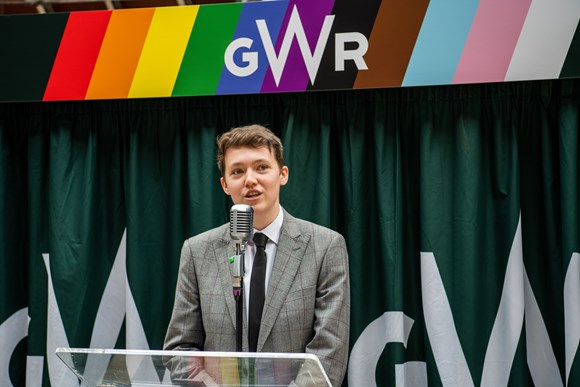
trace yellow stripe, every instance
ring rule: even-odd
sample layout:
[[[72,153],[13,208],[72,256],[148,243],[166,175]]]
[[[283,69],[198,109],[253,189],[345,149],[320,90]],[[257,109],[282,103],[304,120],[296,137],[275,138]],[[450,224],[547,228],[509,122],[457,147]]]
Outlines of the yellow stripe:
[[[221,369],[222,385],[233,385],[231,386],[241,385],[240,380],[238,366],[238,360],[235,358],[221,358]]]
[[[134,77],[129,93],[129,98],[158,97],[171,96],[174,84],[178,74],[184,53],[199,9],[199,5],[183,7],[164,7],[156,8]]]

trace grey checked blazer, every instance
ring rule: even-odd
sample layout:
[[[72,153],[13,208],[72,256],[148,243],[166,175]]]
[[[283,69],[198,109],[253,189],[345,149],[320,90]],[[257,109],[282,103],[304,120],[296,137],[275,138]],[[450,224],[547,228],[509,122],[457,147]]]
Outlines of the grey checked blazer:
[[[347,368],[350,320],[350,292],[348,268],[348,256],[344,238],[339,234],[327,228],[296,218],[285,212],[278,246],[265,302],[257,348],[261,352],[301,352],[312,353],[318,356],[333,385],[340,386]],[[185,240],[182,250],[173,311],[164,343],[165,350],[190,349],[214,351],[236,351],[235,318],[235,303],[232,293],[232,280],[233,270],[228,258],[233,255],[234,249],[229,232],[229,223]],[[244,303],[243,350],[247,351],[248,346],[246,312]]]

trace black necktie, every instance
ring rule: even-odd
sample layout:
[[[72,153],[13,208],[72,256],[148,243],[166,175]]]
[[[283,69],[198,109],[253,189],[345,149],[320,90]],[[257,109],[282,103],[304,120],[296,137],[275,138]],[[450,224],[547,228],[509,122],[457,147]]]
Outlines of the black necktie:
[[[256,252],[252,269],[250,285],[249,318],[249,325],[248,329],[249,339],[249,352],[256,352],[261,319],[265,297],[265,285],[266,263],[266,258],[265,247],[268,240],[268,237],[262,233],[255,233],[253,239],[256,246]]]

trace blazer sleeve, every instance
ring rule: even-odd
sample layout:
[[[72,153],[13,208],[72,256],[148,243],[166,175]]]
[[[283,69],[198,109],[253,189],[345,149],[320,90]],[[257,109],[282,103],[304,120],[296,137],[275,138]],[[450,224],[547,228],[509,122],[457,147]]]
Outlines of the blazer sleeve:
[[[197,251],[191,247],[192,240],[190,239],[185,241],[182,248],[172,316],[169,323],[164,343],[164,350],[203,350],[205,338],[205,334],[202,321],[201,311],[200,296],[197,281],[197,275],[193,257],[193,251]]]
[[[341,386],[348,364],[349,337],[350,331],[350,290],[348,256],[345,240],[340,234],[332,231],[332,237],[327,249],[323,253],[316,293],[314,324],[314,335],[311,341],[306,345],[306,352],[314,354],[318,356],[334,387]]]

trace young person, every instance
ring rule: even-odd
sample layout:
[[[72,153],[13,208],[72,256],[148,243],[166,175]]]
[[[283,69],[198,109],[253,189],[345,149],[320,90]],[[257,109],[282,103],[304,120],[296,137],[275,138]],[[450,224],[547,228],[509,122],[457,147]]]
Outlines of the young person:
[[[256,247],[253,241],[248,242],[245,260],[243,350],[263,352],[301,352],[317,354],[333,386],[340,386],[346,373],[349,345],[350,309],[350,294],[348,270],[348,256],[344,238],[332,230],[291,216],[280,206],[280,189],[289,181],[289,169],[284,163],[282,142],[271,131],[259,124],[231,129],[217,138],[217,160],[221,175],[221,186],[234,203],[251,205],[254,211],[254,233],[266,234],[265,300],[258,323],[259,333],[248,338],[252,317],[251,285],[254,259]],[[184,241],[182,252],[174,306],[164,345],[165,350],[185,349],[215,351],[236,351],[235,301],[232,292],[232,271],[228,259],[234,251],[228,223]]]

